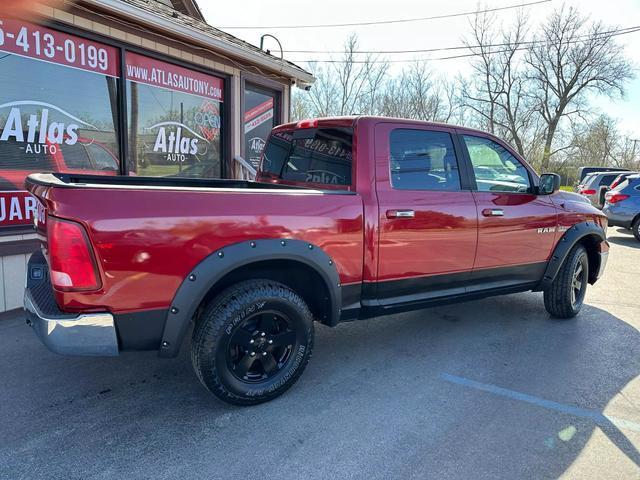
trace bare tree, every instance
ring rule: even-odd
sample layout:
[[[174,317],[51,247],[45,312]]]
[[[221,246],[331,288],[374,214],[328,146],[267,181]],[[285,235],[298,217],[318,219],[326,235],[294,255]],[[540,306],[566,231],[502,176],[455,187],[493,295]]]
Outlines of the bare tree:
[[[605,28],[600,22],[591,23],[573,7],[563,8],[553,13],[541,27],[539,34],[542,41],[531,45],[526,56],[529,71],[528,75],[537,110],[545,124],[545,138],[541,162],[542,170],[549,168],[550,159],[554,154],[570,146],[564,145],[552,150],[555,138],[563,119],[586,113],[586,94],[592,93],[610,96],[623,95],[625,82],[632,77],[632,68],[624,53],[623,47],[615,42],[610,29]]]
[[[297,93],[292,100],[293,118],[353,114],[370,114],[449,122],[478,127],[493,133],[512,143],[518,152],[542,170],[548,169],[551,161],[570,178],[580,162],[637,166],[634,160],[640,153],[637,143],[619,134],[612,120],[594,120],[589,100],[593,94],[615,97],[623,95],[625,82],[632,77],[632,67],[614,38],[615,31],[581,16],[574,8],[562,8],[551,15],[529,38],[530,25],[522,13],[506,28],[496,22],[496,16],[488,13],[479,14],[470,23],[470,35],[465,42],[472,53],[472,74],[455,82],[436,76],[425,61],[416,61],[396,75],[390,73],[388,63],[378,56],[357,54],[357,37],[348,37],[343,56],[335,63],[310,65],[318,79],[310,93]],[[599,142],[605,142],[603,152],[594,151]],[[615,141],[610,146],[605,126]]]
[[[389,65],[372,53],[362,57],[357,55],[358,43],[356,34],[349,36],[346,42],[343,56],[339,59],[325,65],[311,62],[310,67],[314,72],[317,79],[307,99],[310,105],[309,109],[319,116],[359,114],[374,113],[379,106],[383,93],[383,87]]]
[[[338,93],[337,86],[329,70],[326,66],[318,64],[312,64],[311,67],[314,71],[316,80],[311,90],[305,93],[297,92],[297,99],[305,103],[307,111],[313,112],[313,116],[324,117],[335,114],[336,107],[335,106]],[[297,114],[296,110],[292,113]],[[303,107],[298,105],[299,109]]]
[[[385,87],[384,96],[380,111],[382,115],[394,117],[409,118],[430,121],[449,121],[452,115],[454,107],[452,101],[455,96],[453,92],[453,86],[449,84],[442,78],[435,78],[425,62],[416,62],[403,70],[399,76],[388,81]]]
[[[296,89],[297,90],[292,90],[290,110],[290,115],[292,120],[301,120],[316,116],[310,107],[308,99],[309,94]]]
[[[470,24],[471,36],[465,42],[476,58],[472,63],[473,73],[470,79],[462,79],[460,88],[462,105],[472,110],[480,119],[480,127],[503,137],[512,143],[521,155],[526,156],[532,153],[531,148],[539,134],[538,120],[528,90],[528,83],[522,60],[527,43],[525,37],[528,26],[526,17],[519,13],[513,25],[505,30],[496,25],[495,14],[482,13],[477,15]]]
[[[472,109],[480,119],[480,127],[491,133],[495,133],[497,104],[501,89],[495,55],[492,46],[495,42],[495,15],[486,13],[477,14],[470,23],[471,31],[471,37],[463,41],[478,60],[472,62],[473,74],[470,79],[462,78],[461,83],[462,101],[464,106]]]

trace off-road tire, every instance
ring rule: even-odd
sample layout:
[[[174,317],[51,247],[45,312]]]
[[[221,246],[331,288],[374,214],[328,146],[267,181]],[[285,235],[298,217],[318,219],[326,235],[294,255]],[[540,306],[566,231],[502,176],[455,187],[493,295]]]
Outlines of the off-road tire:
[[[588,255],[583,245],[576,245],[569,253],[551,285],[544,292],[544,304],[548,313],[557,318],[566,319],[576,316],[579,312],[583,303],[586,291],[588,280]],[[582,269],[580,280],[581,286],[580,293],[575,296],[575,303],[572,299],[572,290],[574,287],[575,275],[580,265]]]
[[[313,317],[308,307],[301,297],[287,286],[275,281],[264,279],[255,279],[241,282],[228,288],[215,297],[207,306],[199,317],[193,332],[191,350],[192,364],[196,374],[203,385],[212,393],[225,402],[237,405],[254,405],[271,400],[282,394],[295,383],[304,370],[311,356],[314,339]],[[290,346],[285,348],[291,353],[287,360],[277,364],[279,369],[273,377],[263,380],[246,381],[239,378],[229,352],[233,344],[234,335],[247,335],[246,323],[255,318],[260,319],[279,311],[292,327],[286,332],[296,338]],[[260,351],[255,350],[256,359],[260,358]],[[262,341],[258,331],[256,339]],[[273,348],[265,344],[264,348]],[[263,375],[267,376],[265,367]]]
[[[634,222],[632,226],[632,232],[636,240],[640,241],[640,215]]]

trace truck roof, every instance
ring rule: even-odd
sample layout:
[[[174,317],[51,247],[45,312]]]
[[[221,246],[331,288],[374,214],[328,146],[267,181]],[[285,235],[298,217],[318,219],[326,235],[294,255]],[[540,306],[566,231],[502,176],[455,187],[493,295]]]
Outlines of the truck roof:
[[[430,127],[439,127],[454,128],[475,135],[493,139],[503,142],[510,143],[496,135],[485,131],[469,127],[445,123],[402,118],[367,115],[350,115],[348,116],[318,117],[306,119],[296,122],[292,122],[275,127],[273,131],[285,130],[295,128],[308,128],[317,123],[318,126],[329,127],[354,127],[358,124],[366,124],[370,123],[374,124],[382,122],[390,122],[409,125],[418,125]],[[514,153],[518,154],[522,160],[527,160],[520,156],[515,148],[513,148]]]
[[[288,128],[295,127],[302,122],[306,122],[311,123],[316,121],[320,124],[324,125],[329,124],[334,125],[339,124],[343,126],[353,126],[357,123],[368,122],[372,122],[377,123],[383,121],[390,121],[395,123],[416,124],[430,126],[454,128],[486,135],[491,136],[489,133],[481,130],[463,126],[441,122],[425,121],[421,120],[393,117],[366,115],[350,115],[346,116],[318,117],[313,117],[297,122],[291,122],[275,128]]]

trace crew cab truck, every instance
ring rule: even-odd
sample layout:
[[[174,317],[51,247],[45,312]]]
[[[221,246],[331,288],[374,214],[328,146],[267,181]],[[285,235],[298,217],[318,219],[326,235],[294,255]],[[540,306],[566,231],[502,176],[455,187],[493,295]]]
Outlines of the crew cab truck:
[[[68,174],[32,174],[25,185],[38,200],[37,228],[43,251],[30,257],[24,303],[29,322],[49,349],[63,354],[116,355],[123,350],[158,350],[160,357],[176,357],[193,323],[190,346],[193,366],[202,385],[226,402],[245,405],[267,401],[286,391],[303,372],[313,349],[314,320],[333,327],[341,322],[446,303],[530,290],[544,291],[544,305],[553,317],[575,317],[583,303],[586,288],[601,276],[607,260],[606,217],[576,194],[558,191],[559,177],[551,173],[540,176],[503,141],[480,131],[434,123],[376,117],[345,117],[308,120],[276,127],[268,139],[257,181],[88,176]]]

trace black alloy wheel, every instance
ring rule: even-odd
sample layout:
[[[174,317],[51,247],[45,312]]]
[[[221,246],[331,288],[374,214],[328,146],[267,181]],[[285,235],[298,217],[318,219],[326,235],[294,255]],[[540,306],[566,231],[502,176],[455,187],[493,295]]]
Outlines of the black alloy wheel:
[[[282,313],[274,311],[266,311],[252,315],[245,319],[243,323],[236,328],[229,341],[229,347],[227,353],[227,366],[237,379],[248,382],[260,382],[270,379],[286,366],[287,362],[292,358],[292,350],[296,343],[296,333],[291,328],[289,321]]]
[[[273,280],[261,279],[241,282],[226,289],[213,299],[198,318],[192,339],[192,364],[199,379],[206,388],[225,402],[238,405],[251,405],[268,401],[282,394],[295,383],[304,370],[310,358],[314,339],[313,316],[303,299],[289,287]]]

